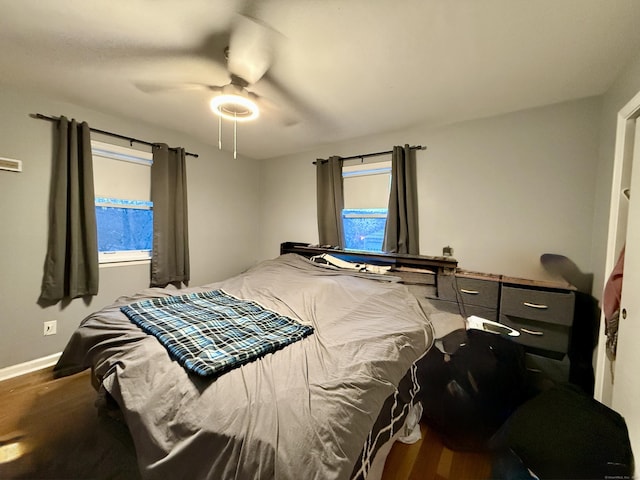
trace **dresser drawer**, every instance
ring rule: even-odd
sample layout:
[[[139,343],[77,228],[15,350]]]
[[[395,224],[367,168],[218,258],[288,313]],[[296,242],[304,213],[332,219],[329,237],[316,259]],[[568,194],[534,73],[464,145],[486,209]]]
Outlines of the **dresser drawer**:
[[[408,284],[407,282],[406,286],[409,291],[414,295],[419,298],[436,298],[437,294],[437,290],[435,285],[428,285]]]
[[[570,369],[570,362],[568,356],[565,356],[561,359],[554,359],[529,353],[525,353],[525,362],[526,368],[530,375],[540,375],[545,377],[555,383],[565,382],[569,381]]]
[[[392,270],[388,272],[389,275],[401,278],[402,283],[409,285],[427,285],[431,286],[435,289],[436,281],[436,275],[431,273],[425,272],[410,272],[398,270]]]
[[[457,313],[461,315],[465,312],[467,316],[475,315],[492,321],[498,321],[498,312],[496,308],[491,309],[486,307],[465,304],[464,309],[456,302],[451,301],[430,299],[429,302],[438,310],[450,313]]]
[[[469,305],[483,307],[497,310],[500,284],[496,281],[459,276],[450,276],[447,281],[438,284],[438,298],[451,301],[463,301],[465,306]]]
[[[551,324],[556,324],[568,327],[572,325],[573,319],[574,303],[575,301],[573,292],[562,292],[539,290],[534,289],[508,286],[502,285],[500,312],[506,316],[534,320]]]
[[[525,353],[525,359],[527,383],[530,389],[530,394],[536,394],[546,390],[556,384],[568,382],[570,375],[570,361],[567,355],[559,359],[555,359],[537,355],[530,353]]]
[[[519,317],[500,314],[500,322],[520,332],[519,336],[509,338],[525,346],[540,350],[552,352],[565,353],[568,351],[569,338],[570,328],[565,325],[554,323],[547,323],[536,320]]]

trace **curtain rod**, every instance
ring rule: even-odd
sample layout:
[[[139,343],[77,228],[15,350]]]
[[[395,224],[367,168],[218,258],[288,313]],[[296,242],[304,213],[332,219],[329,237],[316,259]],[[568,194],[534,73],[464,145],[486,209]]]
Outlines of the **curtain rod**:
[[[356,155],[345,157],[340,157],[341,160],[359,159],[358,158],[362,159],[370,157],[380,156],[394,153],[392,150],[390,151],[386,151]],[[416,145],[418,146],[410,146],[409,149],[412,150],[426,150],[426,146]],[[317,159],[317,160],[311,163],[315,165],[319,162],[324,164],[329,160],[323,159]]]
[[[98,129],[92,128],[90,126],[90,130],[97,133],[121,139],[126,140],[130,142],[130,144],[134,143],[138,143],[153,147],[154,146],[158,145],[158,144],[115,133]],[[29,114],[32,118],[45,120],[50,121],[58,121],[60,117],[54,117],[48,116],[38,113],[34,114]],[[191,156],[196,158],[200,155],[188,152],[184,152],[186,156]]]

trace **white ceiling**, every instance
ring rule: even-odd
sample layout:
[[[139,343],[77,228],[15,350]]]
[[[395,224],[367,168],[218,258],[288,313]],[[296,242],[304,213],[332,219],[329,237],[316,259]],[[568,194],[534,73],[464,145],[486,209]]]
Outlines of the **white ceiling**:
[[[275,60],[266,77],[249,88],[280,106],[277,111],[267,110],[253,123],[239,124],[239,153],[254,158],[268,158],[305,150],[336,141],[406,128],[414,124],[439,125],[604,93],[623,67],[640,52],[640,0],[254,0],[251,12],[279,32],[274,50]],[[214,93],[200,90],[177,90],[151,94],[141,91],[135,84],[189,82],[222,85],[230,81],[221,58],[236,13],[248,7],[244,2],[228,0],[0,0],[0,82],[32,89],[99,110],[138,119],[190,134],[207,143],[217,145],[217,121],[207,104]],[[294,117],[299,121],[292,126],[282,119]],[[67,112],[39,112],[58,116]],[[232,128],[224,123],[225,133]]]

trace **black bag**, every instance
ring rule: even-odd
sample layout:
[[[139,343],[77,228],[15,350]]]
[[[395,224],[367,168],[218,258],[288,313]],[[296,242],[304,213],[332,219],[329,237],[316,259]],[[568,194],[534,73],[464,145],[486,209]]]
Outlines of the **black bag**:
[[[518,344],[500,335],[477,330],[468,330],[466,334],[466,342],[451,354],[442,353],[438,348],[432,347],[418,363],[418,373],[421,389],[419,396],[423,406],[423,421],[440,435],[442,441],[449,449],[464,451],[488,451],[488,441],[510,415],[525,399],[525,365],[523,348]]]
[[[625,420],[616,412],[597,401],[574,385],[566,383],[556,385],[523,404],[502,426],[491,441],[495,453],[492,478],[502,479],[519,478],[561,479],[633,479],[634,461]],[[533,472],[535,477],[520,472]]]

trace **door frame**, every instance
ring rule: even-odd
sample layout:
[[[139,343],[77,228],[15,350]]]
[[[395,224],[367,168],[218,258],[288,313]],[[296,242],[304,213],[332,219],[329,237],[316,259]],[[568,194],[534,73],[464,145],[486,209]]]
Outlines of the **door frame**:
[[[619,253],[617,244],[619,223],[619,200],[622,193],[622,177],[624,169],[625,161],[632,161],[633,152],[635,120],[640,114],[640,91],[618,112],[617,119],[616,134],[612,183],[605,267],[605,283],[615,264]],[[607,371],[611,366],[606,354],[606,340],[604,314],[601,314],[600,329],[597,348],[595,376],[594,398],[606,404],[610,402],[613,385],[606,381]]]

